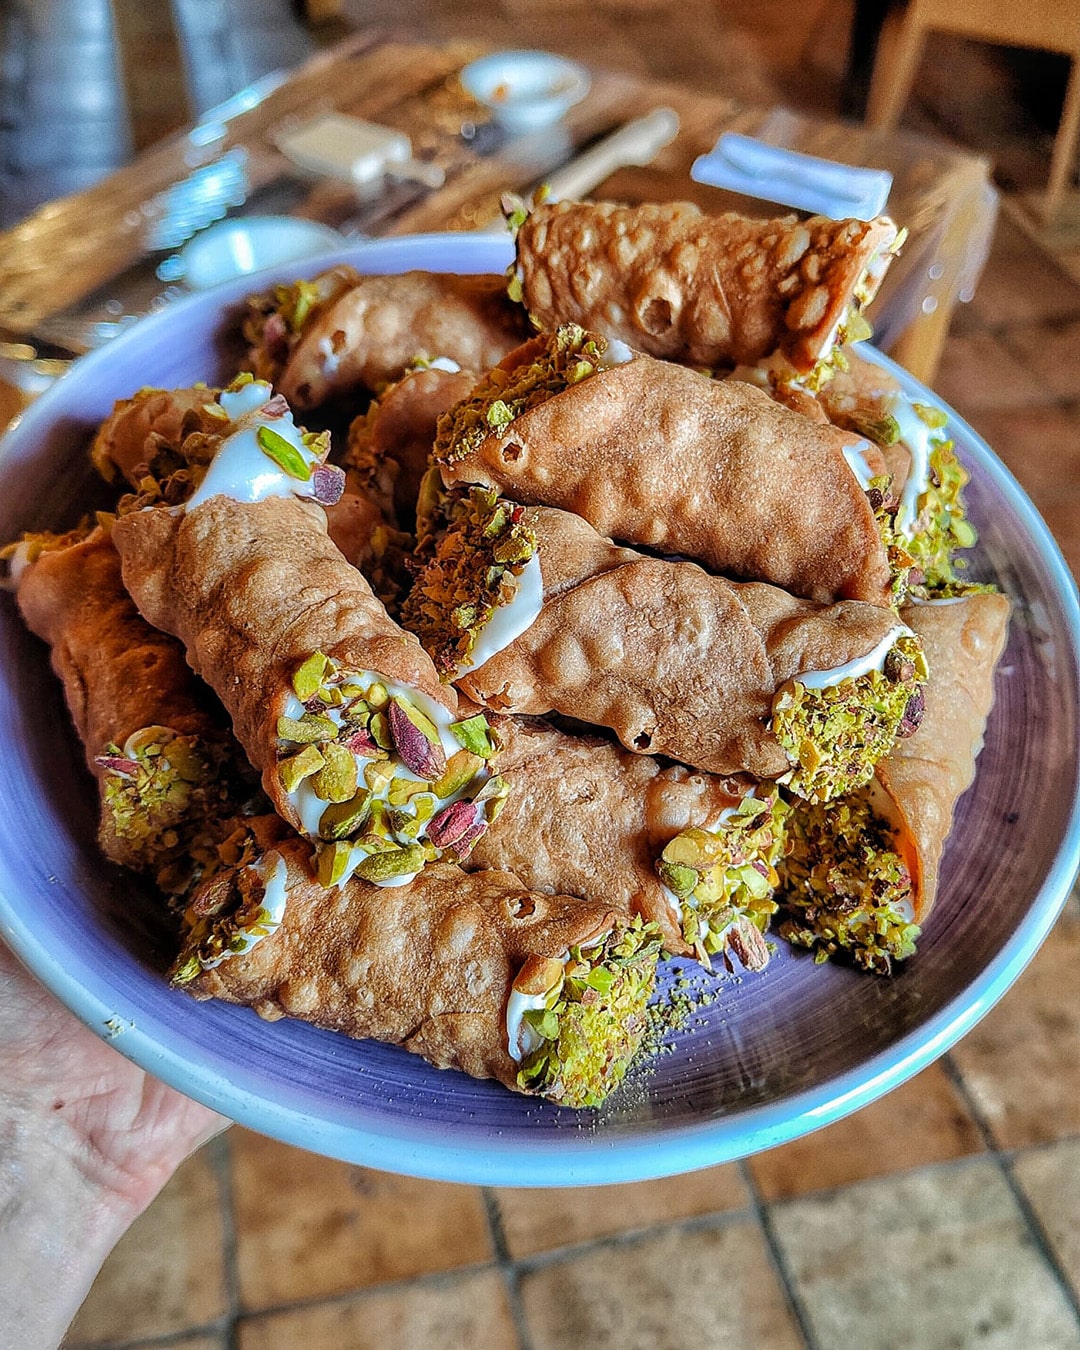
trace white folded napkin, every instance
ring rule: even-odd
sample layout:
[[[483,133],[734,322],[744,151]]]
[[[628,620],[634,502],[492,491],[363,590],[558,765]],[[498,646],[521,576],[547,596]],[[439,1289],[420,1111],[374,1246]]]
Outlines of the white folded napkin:
[[[695,160],[690,173],[693,180],[835,219],[851,218],[869,220],[883,212],[893,180],[889,171],[851,166],[801,153],[735,133],[723,133],[711,151]]]

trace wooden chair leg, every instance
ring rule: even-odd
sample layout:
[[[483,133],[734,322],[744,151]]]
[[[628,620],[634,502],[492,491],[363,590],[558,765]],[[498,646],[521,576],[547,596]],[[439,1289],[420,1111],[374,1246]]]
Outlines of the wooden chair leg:
[[[893,129],[909,97],[922,53],[926,30],[909,16],[902,20],[894,42],[892,33],[883,33],[868,100],[866,123],[870,128]]]
[[[1054,145],[1048,186],[1043,209],[1044,220],[1048,224],[1052,224],[1060,210],[1074,166],[1080,122],[1080,59],[1073,57],[1060,123]]]

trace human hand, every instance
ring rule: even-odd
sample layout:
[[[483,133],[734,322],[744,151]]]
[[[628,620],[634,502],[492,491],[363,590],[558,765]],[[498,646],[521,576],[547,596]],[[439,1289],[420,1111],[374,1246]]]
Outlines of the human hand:
[[[225,1119],[152,1078],[87,1029],[29,974],[0,941],[0,1251],[0,1346],[56,1346],[109,1250],[187,1156],[226,1125]]]

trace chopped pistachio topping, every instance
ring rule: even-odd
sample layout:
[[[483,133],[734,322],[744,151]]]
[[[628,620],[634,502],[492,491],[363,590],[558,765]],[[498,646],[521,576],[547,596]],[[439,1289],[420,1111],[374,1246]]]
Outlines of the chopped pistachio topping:
[[[450,725],[450,731],[463,747],[482,759],[489,759],[494,755],[496,747],[486,718],[482,713]]]
[[[815,802],[827,802],[868,782],[875,764],[890,751],[910,702],[927,678],[927,666],[918,640],[910,635],[899,638],[884,660],[883,668],[819,688],[809,688],[797,680],[787,681],[773,702],[772,729],[794,767],[779,780],[794,794]]]
[[[917,514],[907,545],[913,559],[911,587],[923,595],[942,597],[985,588],[967,585],[958,574],[965,566],[963,560],[954,559],[955,550],[971,548],[976,541],[976,531],[967,519],[961,491],[970,477],[955,455],[952,441],[941,441],[930,450],[928,483],[918,499]],[[916,410],[923,419],[937,411],[915,404]]]
[[[865,788],[827,806],[796,800],[789,817],[787,854],[780,865],[782,915],[779,934],[794,945],[812,949],[818,962],[843,954],[864,970],[888,975],[893,961],[903,960],[914,952],[919,929],[912,921],[912,883],[908,868],[897,851],[891,828],[873,808],[869,790]]]
[[[668,843],[656,865],[659,878],[678,900],[683,938],[708,968],[711,956],[727,949],[738,920],[746,919],[763,934],[778,906],[772,896],[778,882],[777,865],[784,852],[785,823],[789,808],[778,793],[761,789],[762,796],[748,795],[722,824],[711,830],[688,828]]]
[[[492,431],[501,430],[523,413],[595,373],[600,367],[608,344],[604,338],[573,324],[566,324],[547,336],[546,345],[533,361],[507,370],[497,366],[478,384],[471,394],[440,417],[433,454],[436,461],[452,462],[473,452]]]
[[[561,980],[549,993],[545,1007],[526,1011],[522,1018],[541,1039],[541,1044],[524,1059],[516,1079],[520,1088],[573,1108],[599,1107],[624,1076],[638,1050],[647,1027],[647,1004],[653,989],[661,942],[656,927],[637,918],[616,928],[599,944],[590,948],[572,947]]]
[[[178,987],[189,983],[204,970],[214,967],[231,956],[240,955],[276,930],[281,921],[286,896],[285,865],[279,854],[269,878],[263,877],[261,868],[254,867],[256,844],[249,837],[240,847],[240,858],[209,878],[202,884],[185,912],[181,951],[170,973],[171,982]]]
[[[268,426],[263,425],[258,427],[256,437],[259,448],[267,457],[287,474],[296,480],[306,482],[310,480],[312,475],[312,467],[288,440]]]
[[[299,664],[291,676],[292,695],[276,725],[279,738],[277,772],[282,789],[291,796],[306,833],[319,842],[318,874],[324,885],[334,885],[354,874],[376,881],[419,871],[417,847],[433,859],[445,852],[461,862],[500,810],[508,788],[504,780],[490,773],[485,758],[494,751],[485,717],[469,718],[465,738],[487,752],[482,756],[464,746],[447,754],[431,708],[420,707],[415,695],[372,674],[347,670],[323,653],[315,651]],[[368,865],[371,857],[396,851],[402,856]],[[399,871],[386,871],[399,862],[410,863]]]
[[[442,675],[448,677],[470,665],[477,638],[499,607],[512,601],[517,591],[517,579],[536,550],[535,534],[523,522],[524,508],[500,499],[496,491],[476,487],[458,502],[454,520],[438,542],[435,552],[417,576],[414,586],[402,609],[402,624],[417,634]]]

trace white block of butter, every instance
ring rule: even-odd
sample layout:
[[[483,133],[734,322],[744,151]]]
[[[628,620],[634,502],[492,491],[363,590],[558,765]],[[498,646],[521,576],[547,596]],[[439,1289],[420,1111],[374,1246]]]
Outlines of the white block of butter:
[[[411,162],[412,149],[409,137],[400,131],[341,114],[327,114],[311,120],[277,138],[278,148],[298,166],[320,175],[359,183],[369,183],[385,175],[389,166]]]

